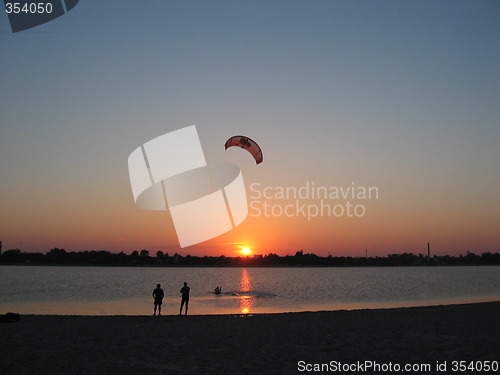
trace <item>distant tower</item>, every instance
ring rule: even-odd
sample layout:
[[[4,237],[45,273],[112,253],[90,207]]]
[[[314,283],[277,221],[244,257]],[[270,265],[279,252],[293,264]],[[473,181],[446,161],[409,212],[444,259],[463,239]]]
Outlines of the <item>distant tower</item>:
[[[367,258],[367,249],[365,249],[365,258]]]
[[[430,244],[428,241],[427,246],[428,254],[428,258],[430,258]]]
[[[0,241],[0,256],[2,253],[2,241]]]

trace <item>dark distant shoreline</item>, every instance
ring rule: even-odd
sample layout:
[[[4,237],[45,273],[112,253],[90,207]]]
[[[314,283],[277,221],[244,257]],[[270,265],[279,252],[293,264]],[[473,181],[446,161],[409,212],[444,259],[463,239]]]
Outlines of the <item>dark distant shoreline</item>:
[[[454,267],[475,267],[473,266],[490,267],[499,266],[499,264],[446,264],[424,265],[259,265],[251,264],[247,265],[243,264],[233,265],[205,265],[201,264],[181,265],[172,265],[138,264],[134,265],[130,264],[76,264],[54,263],[0,263],[0,267],[5,266],[12,266],[31,267],[35,266],[54,267],[102,267],[133,268],[401,268]]]
[[[130,254],[121,253],[112,253],[108,251],[92,251],[68,252],[63,249],[55,248],[46,253],[36,253],[22,252],[17,249],[8,250],[0,254],[0,265],[36,265],[59,266],[95,266],[142,267],[418,267],[441,266],[477,266],[500,265],[500,254],[488,252],[479,255],[469,252],[464,256],[435,255],[431,257],[420,254],[416,255],[412,253],[390,254],[385,257],[335,257],[331,256],[323,257],[314,254],[297,251],[295,255],[280,256],[274,253],[245,257],[237,257],[182,256],[178,254],[170,255],[161,251],[156,252],[156,256],[150,256],[148,250],[135,251]]]

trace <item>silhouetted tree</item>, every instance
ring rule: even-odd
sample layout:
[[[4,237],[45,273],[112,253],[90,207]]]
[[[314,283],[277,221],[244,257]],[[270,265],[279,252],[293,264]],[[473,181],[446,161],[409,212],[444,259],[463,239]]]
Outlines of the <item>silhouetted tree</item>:
[[[362,257],[334,257],[330,255],[326,257],[321,257],[313,253],[304,254],[303,250],[298,251],[293,255],[279,256],[273,253],[251,257],[227,257],[223,255],[217,257],[205,256],[201,257],[188,255],[184,257],[176,253],[173,257],[160,251],[156,251],[156,257],[149,257],[149,250],[133,251],[129,256],[122,251],[118,254],[107,251],[89,251],[71,252],[58,248],[50,249],[46,254],[40,253],[32,253],[22,252],[18,249],[10,249],[0,254],[0,262],[4,263],[67,264],[96,264],[103,265],[107,264],[120,265],[163,265],[186,266],[198,265],[211,266],[309,266],[419,266],[454,265],[500,265],[500,253],[484,252],[480,256],[468,251],[465,256],[461,255],[457,257],[447,255],[428,258],[421,254],[417,255],[407,252],[400,254],[390,254],[386,257],[372,257],[368,258]]]

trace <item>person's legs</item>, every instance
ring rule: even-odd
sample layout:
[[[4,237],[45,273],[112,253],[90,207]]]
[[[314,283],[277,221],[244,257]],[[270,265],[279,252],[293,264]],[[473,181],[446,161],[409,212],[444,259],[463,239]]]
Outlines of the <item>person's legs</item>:
[[[156,315],[157,305],[158,304],[154,303],[154,312],[153,316],[155,316]]]
[[[158,307],[158,315],[161,316],[161,304],[159,304]]]
[[[183,300],[182,299],[181,303],[179,315],[183,314],[182,313],[182,309],[185,301]]]
[[[189,300],[186,300],[186,301],[185,315],[187,315],[188,311],[188,306]]]

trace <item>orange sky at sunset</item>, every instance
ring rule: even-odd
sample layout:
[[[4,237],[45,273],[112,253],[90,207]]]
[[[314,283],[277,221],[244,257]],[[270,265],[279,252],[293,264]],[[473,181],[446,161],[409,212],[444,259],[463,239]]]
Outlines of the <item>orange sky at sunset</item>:
[[[428,241],[433,255],[500,252],[500,147],[500,109],[498,105],[500,74],[498,4],[494,2],[464,2],[452,7],[446,2],[393,2],[382,6],[377,2],[270,2],[216,2],[210,3],[163,2],[154,14],[132,4],[117,7],[102,1],[99,13],[82,4],[66,17],[41,25],[34,31],[12,34],[6,22],[0,22],[2,53],[0,61],[0,235],[3,251],[16,248],[29,252],[45,252],[57,246],[68,251],[105,250],[128,253],[143,249],[186,255],[241,256],[241,246],[248,246],[254,254],[293,254],[300,250],[326,256],[372,256],[406,252],[426,253]],[[181,249],[169,211],[142,211],[133,200],[127,162],[130,154],[147,141],[195,123],[207,163],[230,163],[241,168],[249,205],[249,216],[236,228],[216,238]],[[307,184],[325,188],[376,187],[377,197],[316,198],[258,197],[255,190],[299,189]],[[362,205],[362,215],[304,215],[299,206],[342,205]],[[248,136],[261,146],[264,158],[257,166],[250,153],[236,147],[225,150],[225,140],[237,134]],[[255,212],[264,203],[276,208],[273,215]]]

